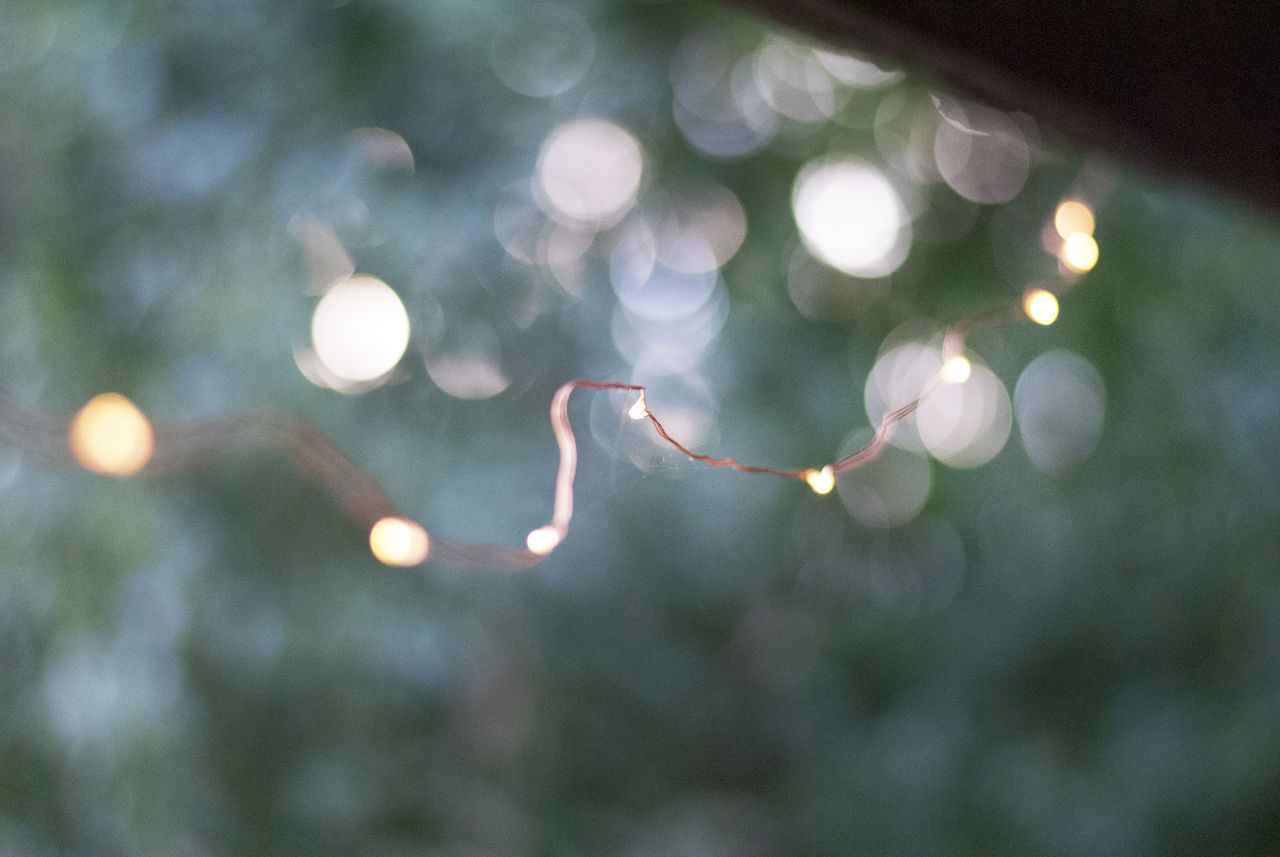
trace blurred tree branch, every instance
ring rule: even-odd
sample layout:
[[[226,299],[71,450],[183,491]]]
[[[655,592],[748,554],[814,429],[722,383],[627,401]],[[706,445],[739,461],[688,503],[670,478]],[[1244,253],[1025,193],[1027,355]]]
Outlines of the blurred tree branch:
[[[830,43],[907,63],[951,87],[1003,108],[1024,111],[1083,147],[1100,149],[1144,166],[1213,184],[1280,213],[1280,136],[1275,111],[1280,98],[1280,15],[1271,4],[1245,2],[1150,4],[1133,3],[1038,4],[1015,0],[986,0],[976,3],[897,3],[886,0],[727,0],[734,5],[768,17]]]

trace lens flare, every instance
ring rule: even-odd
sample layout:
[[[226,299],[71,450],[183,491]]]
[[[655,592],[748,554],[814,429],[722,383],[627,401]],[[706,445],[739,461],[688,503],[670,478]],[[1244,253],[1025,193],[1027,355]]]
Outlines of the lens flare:
[[[385,517],[376,522],[370,531],[369,538],[370,548],[376,559],[389,566],[410,567],[418,565],[425,561],[430,551],[430,539],[425,529],[415,522],[399,517]]]
[[[154,435],[150,422],[138,407],[126,397],[115,393],[104,393],[92,398],[75,416],[70,424],[69,441],[72,454],[83,467],[97,473],[121,477],[132,476],[141,470],[150,460],[154,447]]]

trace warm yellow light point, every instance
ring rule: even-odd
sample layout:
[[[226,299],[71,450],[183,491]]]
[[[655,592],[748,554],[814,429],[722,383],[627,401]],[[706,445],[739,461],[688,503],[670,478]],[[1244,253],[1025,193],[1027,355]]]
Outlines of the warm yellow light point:
[[[430,539],[424,528],[415,522],[399,517],[385,517],[376,522],[370,531],[369,538],[370,547],[376,559],[387,565],[405,567],[416,566],[425,561],[430,551]]]
[[[1059,312],[1059,305],[1057,299],[1052,293],[1042,289],[1034,289],[1026,293],[1023,300],[1023,307],[1025,312],[1030,319],[1041,325],[1051,325],[1056,319]]]
[[[1067,267],[1076,272],[1081,273],[1092,269],[1098,261],[1099,251],[1096,242],[1091,235],[1082,232],[1078,232],[1070,235],[1066,238],[1061,251],[1061,258]]]
[[[955,384],[965,383],[971,375],[971,362],[962,355],[954,355],[945,362],[940,373],[943,380],[948,383]]]
[[[73,455],[82,466],[93,472],[122,477],[132,476],[141,470],[150,459],[154,448],[154,437],[152,427],[145,415],[127,398],[117,393],[104,393],[92,398],[72,419],[69,432],[69,443]]]
[[[641,391],[637,400],[628,411],[628,416],[633,420],[642,420],[649,416],[646,403],[644,391]]]
[[[805,478],[812,489],[817,493],[823,495],[830,493],[834,487],[835,483],[834,471],[830,465],[823,467],[820,471],[811,469],[806,471]]]
[[[556,548],[562,539],[561,533],[552,525],[548,524],[531,531],[527,536],[526,543],[529,551],[540,556],[546,555]]]
[[[1075,234],[1080,233],[1092,235],[1095,225],[1095,218],[1092,210],[1088,205],[1078,200],[1070,199],[1063,201],[1056,210],[1054,218],[1055,229],[1062,238],[1066,239]]]

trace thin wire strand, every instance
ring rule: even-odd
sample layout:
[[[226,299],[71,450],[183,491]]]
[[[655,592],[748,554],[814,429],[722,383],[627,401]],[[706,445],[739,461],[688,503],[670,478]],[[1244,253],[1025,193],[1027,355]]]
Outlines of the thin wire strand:
[[[212,459],[235,449],[274,448],[285,454],[301,472],[332,496],[349,519],[366,532],[385,517],[403,517],[376,479],[342,451],[332,437],[316,427],[291,417],[263,414],[155,426],[155,450],[143,473],[152,474],[172,473],[207,465]],[[468,543],[430,536],[430,556],[455,567],[525,569],[538,563],[565,539],[573,517],[578,448],[569,413],[569,400],[577,389],[635,392],[639,398],[631,411],[633,418],[648,420],[660,439],[691,460],[716,467],[786,479],[812,480],[819,469],[782,469],[746,464],[730,457],[719,458],[693,451],[672,436],[648,407],[644,386],[620,382],[579,379],[564,383],[552,397],[549,416],[559,455],[550,523],[539,529],[545,541],[537,542],[530,533],[529,548],[522,549],[487,543]],[[72,459],[66,443],[67,423],[23,408],[10,395],[0,388],[0,439],[20,449],[58,460]],[[822,469],[833,474],[852,470],[878,458],[897,424],[914,413],[940,380],[934,375],[914,399],[884,414],[868,446]],[[977,313],[951,326],[943,337],[943,358],[962,353],[966,335],[972,330],[1015,317],[1008,307],[999,307]]]
[[[781,469],[745,464],[735,459],[696,453],[674,438],[648,407],[644,386],[620,382],[579,379],[560,385],[551,401],[549,417],[559,454],[550,522],[529,533],[525,549],[492,544],[459,542],[428,535],[429,556],[460,568],[525,569],[541,561],[566,538],[574,513],[574,491],[579,451],[569,415],[569,399],[577,389],[629,391],[639,397],[628,413],[634,420],[648,419],[660,439],[693,461],[746,473],[807,481],[814,490],[824,494],[834,487],[834,475],[858,468],[878,458],[898,424],[916,412],[925,398],[943,381],[943,372],[930,376],[913,399],[883,415],[868,446],[820,469]],[[368,532],[383,518],[404,517],[373,476],[344,453],[333,438],[316,427],[292,417],[264,414],[153,426],[155,446],[142,474],[168,473],[205,465],[215,457],[239,448],[274,448],[286,455],[300,471],[328,493],[354,523]],[[0,384],[0,442],[49,460],[76,462],[68,446],[68,423],[25,407]],[[966,337],[975,330],[1024,318],[1018,301],[975,312],[951,325],[942,337],[941,349],[944,371],[948,361],[963,356]],[[1111,179],[1096,169],[1082,176],[1069,196],[1084,199],[1105,197]],[[1061,281],[1059,292],[1071,286],[1084,272],[1077,272]]]

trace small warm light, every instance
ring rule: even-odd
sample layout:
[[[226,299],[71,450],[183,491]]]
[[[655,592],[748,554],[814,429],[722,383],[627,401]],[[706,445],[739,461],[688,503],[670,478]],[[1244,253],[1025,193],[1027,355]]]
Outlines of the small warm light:
[[[553,525],[547,524],[532,531],[527,535],[526,543],[529,551],[540,556],[547,555],[558,546],[562,538],[561,534]]]
[[[954,355],[945,362],[940,373],[942,379],[947,383],[956,384],[964,383],[970,376],[972,367],[970,361],[962,355]]]
[[[1091,235],[1082,232],[1078,232],[1070,235],[1066,238],[1061,251],[1061,258],[1067,267],[1077,272],[1084,272],[1093,268],[1098,261],[1099,251],[1096,242]]]
[[[1041,325],[1051,325],[1056,319],[1059,312],[1059,307],[1057,299],[1052,293],[1042,289],[1035,289],[1027,292],[1023,299],[1023,307],[1026,314],[1030,319]]]
[[[820,471],[811,469],[805,472],[805,478],[809,485],[817,494],[825,495],[831,492],[835,485],[835,481],[834,472],[832,466],[828,465],[823,467]]]
[[[105,393],[94,397],[76,414],[70,425],[69,442],[73,455],[82,466],[93,472],[122,477],[132,476],[141,470],[151,458],[154,446],[153,430],[145,415],[127,398],[117,393]]]
[[[644,391],[641,391],[637,400],[628,411],[628,416],[633,420],[642,420],[649,416],[646,403]]]
[[[1062,238],[1066,239],[1075,234],[1092,235],[1095,225],[1095,217],[1089,206],[1079,200],[1069,199],[1063,201],[1056,210],[1054,218],[1055,229]]]
[[[945,384],[936,386],[919,401],[916,413],[916,427],[921,443],[931,456],[947,466],[955,468],[971,468],[981,466],[998,454],[1007,441],[1012,425],[1012,409],[1007,391],[1002,382],[987,368],[979,364],[972,366],[970,378],[963,384]]]
[[[370,531],[369,538],[370,547],[376,559],[387,565],[405,567],[416,566],[425,561],[430,551],[430,539],[424,528],[415,522],[399,517],[385,517],[376,522]]]

